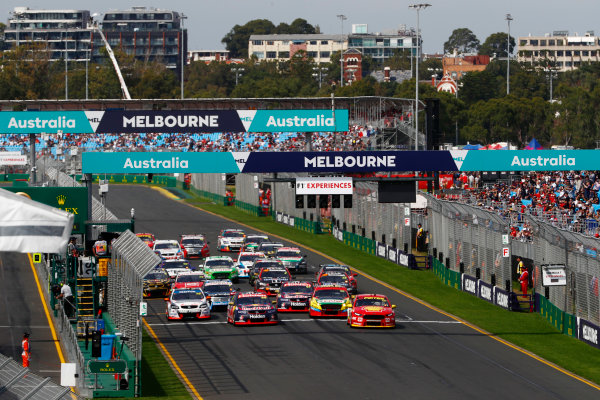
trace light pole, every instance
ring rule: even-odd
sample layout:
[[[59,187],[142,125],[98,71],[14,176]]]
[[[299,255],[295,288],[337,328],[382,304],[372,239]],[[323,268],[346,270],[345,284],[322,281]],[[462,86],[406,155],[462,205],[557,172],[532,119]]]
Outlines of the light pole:
[[[341,23],[341,27],[340,46],[340,61],[341,73],[340,78],[341,76],[340,83],[340,87],[344,87],[343,57],[343,23],[347,18],[344,14],[340,14],[336,16],[340,19]]]
[[[181,23],[180,28],[181,26],[181,38],[180,42],[181,52],[181,83],[180,81],[181,87],[181,99],[184,99],[184,68],[185,64],[184,59],[184,40],[183,42],[184,34],[183,24],[184,20],[188,17],[181,13],[180,17]]]
[[[421,44],[420,46],[419,18],[420,10],[431,6],[431,4],[425,3],[415,4],[409,5],[409,8],[414,8],[417,12],[417,27],[416,31],[417,39],[417,47],[415,63],[415,68],[416,72],[415,76],[416,80],[415,89],[416,96],[415,97],[415,150],[418,150],[418,123],[419,83],[419,66],[420,54]]]
[[[241,67],[233,67],[235,68],[231,68],[231,71],[235,73],[235,84],[237,87],[238,83],[238,77],[242,75],[242,74],[245,69]]]
[[[68,54],[67,49],[68,51],[68,36],[66,31],[65,34],[65,44],[64,42],[65,48],[65,100],[68,100]]]
[[[513,19],[511,15],[512,14],[506,14],[506,18],[508,26],[507,47],[507,95],[511,94],[510,93],[509,70],[510,72],[510,23]]]
[[[316,71],[311,75],[318,80],[319,84],[319,89],[321,89],[322,85],[322,75],[323,73],[328,71],[329,70],[325,67],[313,67],[313,71]]]

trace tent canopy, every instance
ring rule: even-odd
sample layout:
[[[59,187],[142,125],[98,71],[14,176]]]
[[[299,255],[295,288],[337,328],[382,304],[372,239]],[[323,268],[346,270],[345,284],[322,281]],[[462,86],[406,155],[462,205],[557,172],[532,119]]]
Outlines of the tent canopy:
[[[527,150],[539,150],[543,148],[539,142],[534,138],[533,138],[525,148]]]
[[[38,252],[47,253],[61,253],[65,251],[73,226],[74,215],[38,202],[6,190],[0,189],[0,238],[0,251],[6,251],[26,253]]]
[[[482,148],[483,146],[479,144],[467,144],[461,149],[466,150],[478,150]]]

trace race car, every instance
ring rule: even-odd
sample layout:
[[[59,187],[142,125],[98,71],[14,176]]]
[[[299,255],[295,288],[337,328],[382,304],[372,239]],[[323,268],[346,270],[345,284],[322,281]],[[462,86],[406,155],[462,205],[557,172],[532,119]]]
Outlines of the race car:
[[[208,243],[204,235],[198,234],[193,235],[180,235],[180,246],[186,250],[187,254],[187,258],[191,259],[194,258],[205,258],[210,256],[210,252],[209,248]]]
[[[290,281],[282,284],[277,299],[276,307],[278,312],[305,312],[309,310],[309,303],[313,291],[313,287],[311,283],[304,281]]]
[[[162,269],[154,269],[145,275],[143,279],[143,297],[161,296],[163,297],[169,292],[171,285],[171,280],[168,274]]]
[[[241,250],[250,252],[252,251],[256,251],[261,242],[269,241],[269,237],[266,235],[253,234],[247,236],[244,241],[243,249]]]
[[[346,265],[336,264],[321,264],[318,270],[316,274],[317,279],[322,273],[335,271],[340,272],[340,271],[346,273],[353,289],[349,290],[351,293],[357,293],[357,282],[356,278],[359,274],[352,272],[350,267]]]
[[[209,279],[229,279],[234,283],[238,282],[239,278],[238,274],[238,270],[233,261],[231,257],[225,256],[212,256],[205,259],[203,267],[205,276]]]
[[[346,288],[350,294],[356,294],[356,287],[352,285],[349,276],[345,273],[341,271],[333,271],[329,272],[322,272],[314,283],[317,285],[332,285],[341,286]]]
[[[172,285],[171,290],[180,289],[187,288],[185,289],[196,288],[202,288],[206,279],[202,272],[185,272],[177,275]]]
[[[283,247],[284,247],[284,243],[272,242],[261,242],[258,248],[258,251],[262,252],[268,257],[275,257],[278,248]]]
[[[244,242],[246,236],[243,230],[239,229],[224,229],[219,232],[217,245],[219,251],[225,251],[229,252],[238,251],[241,249]]]
[[[211,310],[216,307],[227,306],[229,302],[231,296],[233,295],[234,291],[231,280],[225,279],[223,280],[210,280],[205,282],[203,288],[205,294],[209,300],[211,304]]]
[[[278,324],[278,315],[276,309],[267,295],[259,293],[248,293],[236,292],[229,303],[227,311],[227,322],[236,325],[253,325]]]
[[[285,268],[280,260],[276,259],[264,258],[257,258],[254,262],[249,272],[249,284],[254,286],[254,282],[258,276],[259,273],[262,268]]]
[[[307,273],[307,266],[306,255],[302,255],[300,249],[295,247],[281,247],[276,250],[275,257],[281,260],[285,266],[292,273]]]
[[[355,297],[351,308],[347,308],[347,324],[353,327],[382,327],[393,328],[396,326],[394,309],[396,306],[391,304],[389,300],[385,295],[371,294],[362,294]]]
[[[265,257],[264,253],[258,252],[247,252],[241,251],[237,259],[238,276],[241,278],[249,278],[250,269],[256,259]]]
[[[281,285],[285,282],[291,281],[291,276],[288,270],[285,268],[261,268],[256,279],[254,281],[255,292],[264,293],[271,296],[275,296],[279,293]]]
[[[137,233],[136,236],[138,237],[144,242],[152,249],[154,245],[155,240],[155,236],[153,234],[149,233]]]
[[[169,297],[165,298],[166,304],[166,316],[168,320],[180,320],[185,318],[210,319],[210,308],[206,297],[201,289],[177,289],[172,291]]]
[[[178,274],[192,271],[192,268],[188,260],[183,259],[178,260],[163,260],[159,266],[164,269],[172,280],[176,278]]]
[[[179,244],[176,240],[156,240],[153,247],[153,251],[161,256],[164,260],[175,259],[179,259],[186,258],[186,254],[185,249],[182,249]]]
[[[347,309],[351,307],[352,305],[349,294],[346,288],[341,286],[317,286],[313,292],[310,302],[309,313],[309,317],[319,317],[323,316],[340,317],[347,317]]]

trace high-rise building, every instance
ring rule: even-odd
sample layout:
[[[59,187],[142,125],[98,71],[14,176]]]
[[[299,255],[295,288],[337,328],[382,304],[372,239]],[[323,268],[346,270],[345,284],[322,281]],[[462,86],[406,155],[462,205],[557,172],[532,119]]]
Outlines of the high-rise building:
[[[179,73],[181,66],[183,53],[184,57],[184,64],[187,57],[187,30],[183,26],[184,15],[178,12],[153,8],[139,7],[134,7],[128,10],[112,10],[105,13],[102,20],[102,29],[110,46],[115,50],[120,50],[139,59],[162,62],[169,68]]]
[[[43,50],[49,52],[51,60],[87,61],[100,62],[105,55],[101,50],[105,45],[97,31],[98,27],[102,30],[109,44],[115,51],[119,50],[140,60],[159,61],[179,74],[182,63],[182,56],[185,64],[187,49],[187,30],[183,28],[182,20],[184,16],[178,12],[144,7],[134,7],[128,10],[106,12],[100,25],[93,24],[89,10],[33,10],[26,7],[16,7],[12,13],[5,31],[5,44],[9,48],[31,42],[41,44]]]
[[[9,48],[27,43],[39,44],[43,50],[49,53],[50,60],[61,60],[66,58],[71,61],[89,61],[92,37],[92,30],[87,27],[90,21],[90,12],[86,10],[33,10],[26,7],[15,7],[10,16],[5,32],[5,46]]]

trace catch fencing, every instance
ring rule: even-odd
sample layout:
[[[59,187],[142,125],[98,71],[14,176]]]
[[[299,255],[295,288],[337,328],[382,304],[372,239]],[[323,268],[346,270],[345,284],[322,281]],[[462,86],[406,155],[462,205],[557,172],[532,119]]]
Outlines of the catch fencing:
[[[143,277],[161,262],[161,258],[133,233],[127,230],[112,242],[111,261],[108,265],[108,294],[106,304],[107,311],[112,318],[118,330],[122,333],[122,337],[128,338],[127,345],[133,354],[136,361],[134,374],[135,380],[135,392],[138,396],[141,391],[140,380],[140,366],[142,354],[142,319],[140,315],[140,304],[142,303]]]

